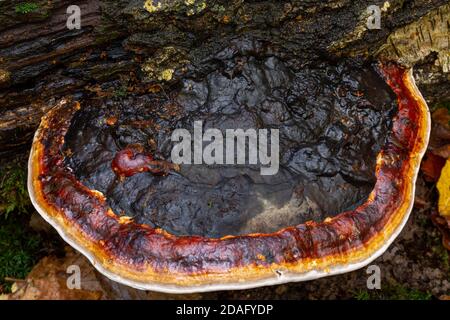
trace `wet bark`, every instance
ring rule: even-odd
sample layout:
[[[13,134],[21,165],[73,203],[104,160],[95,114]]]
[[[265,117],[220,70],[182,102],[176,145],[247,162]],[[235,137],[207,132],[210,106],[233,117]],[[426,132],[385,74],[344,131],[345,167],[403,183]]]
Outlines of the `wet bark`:
[[[325,2],[309,1],[269,1],[141,0],[126,1],[120,0],[76,1],[81,9],[81,29],[69,30],[65,24],[69,15],[65,12],[72,1],[57,0],[28,2],[28,7],[24,7],[22,1],[2,1],[0,7],[0,155],[7,156],[26,151],[42,115],[60,98],[69,96],[75,99],[135,96],[143,95],[155,89],[155,85],[169,92],[184,77],[194,77],[213,65],[204,63],[238,37],[243,41],[263,43],[267,52],[276,52],[278,56],[296,57],[299,64],[313,63],[318,58],[334,59],[343,56],[361,56],[365,59],[397,60],[406,65],[414,66],[419,86],[428,102],[433,103],[450,99],[448,32],[449,20],[449,2],[443,0],[389,1],[356,1],[338,0]],[[366,26],[368,5],[378,5],[381,9],[381,30],[369,30]]]

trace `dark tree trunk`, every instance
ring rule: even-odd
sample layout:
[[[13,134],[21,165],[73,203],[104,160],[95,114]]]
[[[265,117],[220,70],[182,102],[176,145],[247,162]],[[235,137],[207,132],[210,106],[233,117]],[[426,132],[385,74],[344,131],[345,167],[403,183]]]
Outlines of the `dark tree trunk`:
[[[27,150],[42,115],[60,98],[69,96],[78,99],[93,95],[100,98],[144,95],[158,86],[168,91],[175,86],[180,78],[201,73],[218,50],[228,46],[238,37],[242,41],[262,43],[267,53],[275,52],[280,56],[297,57],[298,63],[313,63],[315,59],[357,55],[367,59],[394,59],[406,65],[415,65],[415,75],[427,101],[431,103],[450,99],[448,31],[450,11],[448,0],[389,1],[357,1],[337,0],[324,2],[316,1],[270,1],[142,0],[68,1],[62,0],[29,2],[32,6],[24,7],[23,2],[14,0],[0,2],[0,153],[4,156]],[[81,30],[70,30],[66,27],[67,7],[75,3],[81,7]],[[368,5],[378,5],[382,9],[381,30],[366,29]]]

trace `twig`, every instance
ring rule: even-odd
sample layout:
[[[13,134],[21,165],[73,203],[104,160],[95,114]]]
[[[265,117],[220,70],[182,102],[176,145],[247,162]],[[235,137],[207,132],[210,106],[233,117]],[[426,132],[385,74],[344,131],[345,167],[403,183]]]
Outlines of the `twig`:
[[[14,278],[10,277],[4,277],[4,280],[10,282],[27,282],[27,280]]]

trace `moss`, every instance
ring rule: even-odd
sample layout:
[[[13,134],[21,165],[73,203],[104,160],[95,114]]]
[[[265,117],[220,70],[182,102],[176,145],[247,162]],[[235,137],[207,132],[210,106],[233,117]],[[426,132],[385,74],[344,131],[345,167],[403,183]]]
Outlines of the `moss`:
[[[0,224],[0,292],[9,292],[11,288],[12,283],[5,280],[5,277],[24,279],[31,270],[40,257],[39,250],[41,246],[41,239],[38,234],[29,229],[28,224],[27,217],[23,216],[12,215]]]
[[[432,296],[432,294],[428,292],[424,292],[416,289],[411,289],[406,287],[400,286],[396,286],[393,288],[392,295],[392,300],[431,300]]]
[[[123,86],[119,88],[114,91],[114,96],[120,98],[126,97],[128,95],[128,91],[126,86]]]
[[[12,283],[5,280],[5,277],[24,279],[39,259],[50,253],[58,255],[64,250],[59,237],[56,233],[38,233],[30,227],[30,216],[34,211],[28,196],[26,185],[27,176],[26,173],[26,159],[20,158],[4,164],[0,168],[0,281],[0,293],[9,293]]]
[[[354,293],[354,298],[357,300],[371,300],[371,296],[369,292],[366,290],[360,290]]]
[[[17,164],[16,163],[7,165],[0,170],[0,216],[7,218],[10,213],[14,211],[19,214],[27,212],[31,206],[26,186],[27,175],[25,169]]]
[[[359,290],[353,294],[354,298],[358,300],[432,300],[432,294],[428,292],[424,292],[416,289],[407,288],[407,287],[396,284],[394,285],[389,285],[384,288],[380,290]]]
[[[36,262],[40,244],[40,236],[28,228],[29,217],[26,213],[30,212],[31,205],[26,187],[26,176],[25,163],[19,161],[7,164],[0,169],[0,276],[0,291],[9,292],[11,283],[4,280],[5,277],[18,278],[24,278]]]
[[[450,258],[448,252],[443,246],[440,242],[439,244],[432,247],[432,252],[438,257],[441,262],[442,269],[448,272],[450,272]]]
[[[37,11],[39,9],[39,5],[37,3],[31,2],[23,2],[25,3],[21,3],[15,6],[15,12],[18,13],[22,14],[26,14]]]
[[[224,6],[215,4],[211,9],[212,12],[220,13],[224,13],[226,10]]]

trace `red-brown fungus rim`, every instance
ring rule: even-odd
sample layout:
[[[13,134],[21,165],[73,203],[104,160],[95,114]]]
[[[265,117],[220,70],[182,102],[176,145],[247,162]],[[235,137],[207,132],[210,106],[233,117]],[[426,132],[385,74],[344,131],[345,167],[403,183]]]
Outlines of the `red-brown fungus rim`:
[[[89,189],[78,181],[73,173],[64,164],[61,150],[72,116],[80,107],[79,103],[62,100],[43,119],[35,135],[29,161],[28,189],[33,203],[40,214],[57,230],[64,240],[86,256],[99,271],[113,280],[136,288],[174,293],[194,292],[229,289],[240,289],[312,279],[351,271],[366,265],[383,253],[401,231],[413,206],[415,183],[421,159],[428,143],[430,120],[426,103],[415,85],[411,70],[406,70],[394,64],[386,64],[381,68],[387,82],[398,97],[398,113],[393,120],[393,127],[386,144],[378,155],[376,169],[376,183],[366,202],[353,211],[347,211],[321,222],[311,222],[285,228],[272,234],[252,234],[241,236],[228,236],[217,239],[189,236],[174,236],[162,230],[138,224],[129,219],[116,216],[108,206],[105,198],[100,192]]]

